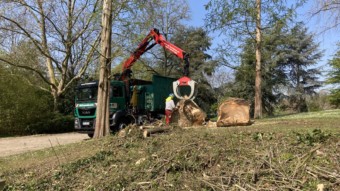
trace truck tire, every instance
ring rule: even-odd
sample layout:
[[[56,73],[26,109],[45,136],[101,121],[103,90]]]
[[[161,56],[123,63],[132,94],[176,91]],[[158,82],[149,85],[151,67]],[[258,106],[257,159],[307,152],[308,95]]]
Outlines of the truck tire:
[[[93,138],[94,134],[92,133],[88,133],[88,136],[91,138]]]
[[[140,125],[143,125],[147,123],[148,123],[149,120],[148,119],[146,115],[145,116],[141,116],[139,117],[137,122],[139,122],[136,124]]]
[[[118,131],[125,128],[126,127],[130,124],[132,124],[136,123],[136,121],[134,117],[130,115],[126,115],[128,116],[125,116],[119,120],[119,122],[117,126],[117,129]]]
[[[127,127],[129,125],[125,122],[123,121],[119,123],[118,126],[118,131],[123,129]]]

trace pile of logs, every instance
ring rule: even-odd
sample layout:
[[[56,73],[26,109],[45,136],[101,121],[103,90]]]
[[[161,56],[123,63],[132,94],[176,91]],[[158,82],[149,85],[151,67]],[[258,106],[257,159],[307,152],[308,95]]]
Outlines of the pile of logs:
[[[250,106],[249,102],[243,99],[239,98],[230,98],[220,103],[217,111],[218,117],[216,124],[213,122],[206,122],[206,118],[207,116],[205,112],[193,101],[189,99],[180,100],[177,104],[177,110],[173,112],[172,117],[171,123],[176,124],[181,127],[201,126],[205,123],[207,127],[214,127],[212,126],[223,127],[232,126],[249,125],[251,124],[250,117]]]
[[[218,117],[217,122],[206,122],[206,114],[193,100],[187,99],[180,100],[177,104],[176,108],[172,114],[171,122],[171,126],[165,126],[162,120],[148,126],[146,125],[138,127],[134,125],[129,126],[119,132],[119,136],[124,137],[136,133],[140,135],[141,132],[144,138],[149,137],[150,135],[167,132],[173,128],[173,126],[184,127],[201,127],[204,125],[207,127],[221,127],[234,126],[249,125],[251,124],[249,112],[250,110],[250,106],[249,102],[243,99],[237,98],[229,98],[221,103],[218,108]]]

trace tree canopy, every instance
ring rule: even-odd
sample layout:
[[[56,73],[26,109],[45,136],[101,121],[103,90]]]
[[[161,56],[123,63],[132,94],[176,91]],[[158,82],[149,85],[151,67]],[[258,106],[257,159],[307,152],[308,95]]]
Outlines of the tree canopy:
[[[262,97],[264,112],[270,115],[274,113],[275,108],[279,102],[285,100],[289,101],[288,107],[296,111],[306,111],[306,96],[316,94],[316,89],[320,87],[322,83],[317,79],[321,74],[319,70],[315,67],[323,53],[318,48],[318,44],[314,42],[314,36],[308,32],[303,23],[299,23],[291,28],[280,28],[272,30],[266,30],[263,34],[263,42],[262,51],[263,55],[262,76],[264,82],[262,87],[263,97]],[[252,87],[254,83],[254,69],[255,61],[254,46],[249,38],[249,42],[245,44],[241,56],[241,64],[235,73],[235,82],[230,85],[229,96],[238,96],[252,101],[254,96],[254,91]]]
[[[330,65],[332,69],[329,73],[329,77],[326,82],[334,86],[334,89],[331,90],[331,93],[329,97],[330,102],[338,107],[340,106],[340,44],[338,44],[338,50],[331,60],[329,60],[329,65]]]

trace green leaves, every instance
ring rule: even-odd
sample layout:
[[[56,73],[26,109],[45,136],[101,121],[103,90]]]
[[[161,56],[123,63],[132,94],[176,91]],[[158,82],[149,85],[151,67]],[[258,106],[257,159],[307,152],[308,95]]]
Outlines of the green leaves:
[[[338,50],[336,54],[334,56],[329,62],[329,64],[332,68],[333,69],[328,72],[329,77],[326,82],[327,84],[338,85],[340,84],[340,42],[338,45]],[[337,106],[340,106],[340,90],[339,85],[338,87],[332,90],[331,89],[331,93],[329,97],[329,101],[333,104]]]
[[[308,144],[306,145],[312,146],[318,143],[322,143],[326,141],[331,135],[330,133],[326,133],[322,131],[320,130],[322,129],[315,129],[310,132],[308,132],[304,134],[296,132],[292,132],[296,135],[297,143],[299,144],[303,143],[304,144]]]
[[[268,133],[260,132],[256,132],[252,134],[252,138],[253,140],[258,142],[261,141],[265,141],[272,140],[274,137],[274,133],[270,132]]]

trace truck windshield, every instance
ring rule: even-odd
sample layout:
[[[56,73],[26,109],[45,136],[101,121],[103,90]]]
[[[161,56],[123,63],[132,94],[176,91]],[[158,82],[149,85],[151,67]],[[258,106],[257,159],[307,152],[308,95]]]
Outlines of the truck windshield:
[[[85,88],[81,88],[77,89],[76,94],[77,99],[80,100],[93,100],[97,99],[97,91],[98,91],[97,87],[87,87]]]
[[[77,89],[76,94],[77,100],[81,101],[90,100],[96,100],[97,98],[98,87],[96,86],[92,87],[85,87]],[[120,86],[110,86],[110,97],[123,97],[123,88]]]

